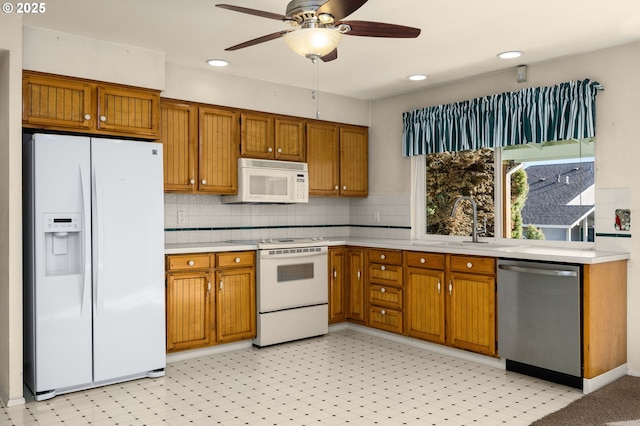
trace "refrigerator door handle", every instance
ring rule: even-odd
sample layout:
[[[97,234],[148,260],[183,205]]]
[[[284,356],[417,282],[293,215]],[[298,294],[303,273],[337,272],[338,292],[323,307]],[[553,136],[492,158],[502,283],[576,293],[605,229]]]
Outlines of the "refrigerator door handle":
[[[94,197],[96,220],[94,224],[95,234],[94,242],[95,246],[96,262],[97,271],[94,289],[95,293],[95,315],[103,308],[104,299],[102,294],[101,287],[104,277],[104,222],[104,215],[102,209],[103,189],[101,176],[98,167],[94,167]]]
[[[85,165],[79,165],[81,187],[82,205],[83,235],[84,239],[83,244],[83,261],[84,265],[83,274],[83,285],[81,299],[81,309],[80,313],[82,317],[91,315],[90,305],[91,287],[91,280],[92,272],[90,251],[91,249],[91,237],[90,226],[91,222],[90,213],[90,178]]]

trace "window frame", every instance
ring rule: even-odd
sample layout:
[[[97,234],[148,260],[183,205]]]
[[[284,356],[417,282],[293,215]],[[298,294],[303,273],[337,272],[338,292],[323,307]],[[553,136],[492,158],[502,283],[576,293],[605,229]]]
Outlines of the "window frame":
[[[549,246],[569,248],[586,249],[595,247],[595,242],[574,241],[528,240],[505,238],[504,220],[505,210],[504,199],[505,195],[504,178],[504,171],[502,161],[502,148],[494,148],[494,168],[496,172],[494,176],[494,210],[501,213],[495,215],[495,237],[489,237],[479,236],[479,241],[487,243],[494,243],[508,245]],[[470,236],[451,236],[426,234],[426,162],[424,154],[411,157],[411,173],[412,177],[411,190],[412,207],[411,212],[411,237],[416,240],[436,242],[454,242],[470,241]]]

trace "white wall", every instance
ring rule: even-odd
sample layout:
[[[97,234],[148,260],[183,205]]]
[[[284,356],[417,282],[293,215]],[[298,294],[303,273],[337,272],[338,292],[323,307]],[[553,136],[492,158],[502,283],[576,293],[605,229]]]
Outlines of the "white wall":
[[[21,108],[22,30],[22,19],[20,15],[4,15],[0,17],[0,398],[8,405],[23,403],[22,352],[22,250],[21,165]]]
[[[528,82],[519,85],[516,81],[514,69],[470,79],[404,95],[372,102],[371,109],[370,154],[370,191],[374,193],[405,193],[411,180],[410,159],[401,157],[402,113],[413,109],[465,100],[510,91],[516,91],[528,86],[547,86],[571,80],[590,78],[603,84],[606,90],[597,94],[596,153],[596,189],[599,194],[615,193],[617,188],[629,188],[631,213],[640,211],[640,168],[638,164],[640,153],[640,133],[637,128],[640,117],[640,81],[635,70],[640,69],[640,41],[631,44],[565,58],[529,67]],[[628,264],[628,364],[630,373],[640,376],[640,275],[635,274],[636,263],[640,258],[640,225],[631,239],[617,238],[616,247],[627,246],[632,256]],[[598,210],[598,206],[606,203],[596,198],[596,214],[607,214]]]

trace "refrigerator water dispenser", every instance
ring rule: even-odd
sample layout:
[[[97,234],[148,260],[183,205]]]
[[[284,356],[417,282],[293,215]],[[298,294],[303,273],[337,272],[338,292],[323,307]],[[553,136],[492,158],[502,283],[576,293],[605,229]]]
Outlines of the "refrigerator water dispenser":
[[[56,275],[70,275],[82,273],[82,263],[83,265],[81,235],[82,237],[82,222],[80,213],[62,213],[60,214],[44,213],[45,262],[45,272],[47,276]]]

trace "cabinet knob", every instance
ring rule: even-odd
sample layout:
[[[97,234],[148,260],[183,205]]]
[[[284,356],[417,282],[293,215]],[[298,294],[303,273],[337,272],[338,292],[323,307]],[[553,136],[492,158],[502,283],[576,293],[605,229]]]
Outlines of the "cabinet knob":
[[[334,188],[336,190],[340,189],[338,188],[340,187],[336,185]]]
[[[424,264],[425,262],[426,264],[426,259],[425,258],[421,258],[420,261],[420,263]]]
[[[91,115],[89,114],[85,114],[84,117],[85,120],[88,121],[91,119]]]
[[[237,257],[234,259],[235,263],[240,263],[241,259],[238,257]]]
[[[206,185],[207,184],[207,180],[206,179],[202,179],[201,183],[203,184],[201,185]]]
[[[384,309],[379,312],[383,315],[386,315],[386,311]]]
[[[100,120],[101,122],[105,122],[107,121],[107,117],[103,115],[101,117],[100,115]]]
[[[470,262],[469,262],[466,264],[467,268],[471,269],[473,266],[474,265]]]
[[[380,257],[382,260],[386,259],[386,257],[383,253]]]
[[[277,151],[278,153],[282,153],[282,148],[278,148]]]
[[[383,271],[387,269],[386,268],[383,264],[380,269]]]
[[[381,290],[381,293],[385,293],[386,291],[386,289],[385,288],[381,288],[380,292]]]
[[[271,153],[273,150],[273,148],[269,147],[267,150],[267,152]]]
[[[193,179],[190,179],[189,183],[192,185],[194,185],[196,181],[194,180],[196,179],[191,178]]]
[[[195,262],[193,260],[189,260],[188,263],[189,266],[194,266]]]
[[[346,185],[342,187],[343,190],[347,190],[347,186]]]

